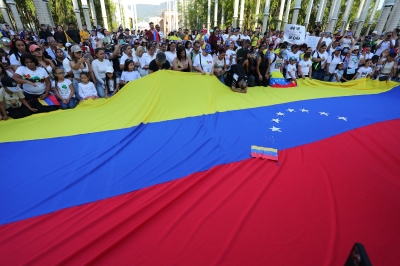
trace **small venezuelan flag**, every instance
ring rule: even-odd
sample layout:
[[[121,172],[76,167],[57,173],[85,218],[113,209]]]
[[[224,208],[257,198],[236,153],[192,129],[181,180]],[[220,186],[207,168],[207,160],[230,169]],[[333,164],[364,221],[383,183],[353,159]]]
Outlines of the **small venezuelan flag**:
[[[60,104],[54,95],[50,94],[43,100],[39,98],[38,101],[44,106],[59,106]]]
[[[280,72],[272,72],[271,75],[270,81],[270,85],[271,87],[282,88],[287,88],[296,87],[297,85],[298,84],[294,81],[290,81],[286,80]]]
[[[262,147],[253,145],[251,147],[251,156],[255,158],[260,158],[267,159],[271,160],[278,161],[278,150],[273,148]]]

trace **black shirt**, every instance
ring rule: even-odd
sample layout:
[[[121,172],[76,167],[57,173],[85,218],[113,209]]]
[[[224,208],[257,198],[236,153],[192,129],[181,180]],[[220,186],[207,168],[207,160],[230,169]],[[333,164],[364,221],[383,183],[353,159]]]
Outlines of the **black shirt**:
[[[39,33],[39,39],[44,39],[47,43],[47,38],[49,37],[53,37],[52,33],[47,30],[45,31],[40,30]]]
[[[81,39],[80,36],[79,32],[76,30],[67,30],[66,32],[68,36],[72,39],[75,44],[79,44]]]
[[[156,59],[154,59],[150,62],[149,66],[149,70],[153,70],[151,71],[156,72],[161,69],[170,69],[171,67],[170,63],[168,62],[170,61],[167,61],[163,64],[161,68],[159,68],[156,62]]]

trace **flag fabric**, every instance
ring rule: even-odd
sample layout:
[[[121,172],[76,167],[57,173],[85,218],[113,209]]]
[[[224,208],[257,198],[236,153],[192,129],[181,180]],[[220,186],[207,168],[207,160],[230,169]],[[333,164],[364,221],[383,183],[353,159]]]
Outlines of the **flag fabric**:
[[[282,88],[289,88],[296,87],[297,85],[296,81],[290,81],[284,78],[281,72],[272,72],[271,75],[270,81],[270,85],[271,87]]]
[[[400,182],[400,88],[397,83],[360,79],[346,83],[330,83],[311,80],[299,80],[297,87],[283,89],[271,87],[250,87],[247,93],[234,93],[212,76],[170,71],[160,71],[130,83],[114,97],[83,102],[75,109],[35,115],[23,119],[0,122],[0,148],[3,152],[0,168],[0,261],[5,265],[257,265],[268,263],[272,265],[340,265],[344,263],[352,246],[358,241],[364,245],[372,262],[377,265],[395,265],[400,256],[396,249],[400,244],[399,236]],[[277,158],[279,149],[279,164],[269,160],[255,160],[249,156],[249,147],[255,146],[256,156]]]
[[[273,148],[261,147],[253,145],[251,147],[251,156],[255,158],[260,158],[267,159],[271,160],[278,161],[278,150]]]
[[[43,99],[38,98],[38,101],[44,106],[59,106],[60,104],[56,98],[53,94],[49,94],[46,98],[42,100]]]

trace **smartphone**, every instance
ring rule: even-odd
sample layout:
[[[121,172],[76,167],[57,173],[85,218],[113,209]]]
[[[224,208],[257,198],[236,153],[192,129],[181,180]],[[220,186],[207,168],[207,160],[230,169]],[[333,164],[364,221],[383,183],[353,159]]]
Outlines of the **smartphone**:
[[[87,59],[88,57],[89,59],[89,54],[87,53],[86,53],[82,56]]]
[[[119,44],[125,44],[125,41],[122,39],[120,39],[119,42]]]

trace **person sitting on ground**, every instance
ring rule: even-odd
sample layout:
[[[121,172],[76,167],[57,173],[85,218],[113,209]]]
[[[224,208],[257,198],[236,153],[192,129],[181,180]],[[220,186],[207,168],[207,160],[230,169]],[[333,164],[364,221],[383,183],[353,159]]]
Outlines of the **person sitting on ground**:
[[[206,44],[206,46],[204,50],[197,56],[196,56],[193,64],[193,68],[197,71],[205,75],[208,73],[213,76],[214,72],[213,59],[211,55],[210,54],[212,50],[210,44]]]
[[[65,74],[64,70],[60,67],[55,67],[54,70],[54,81],[52,82],[52,86],[53,90],[55,93],[60,104],[61,109],[65,110],[66,109],[72,109],[76,107],[76,101],[75,96],[74,98],[75,92],[72,83],[70,80],[65,78]]]
[[[248,77],[247,79],[246,73],[242,65],[236,64],[232,65],[231,65],[230,69],[228,72],[226,85],[231,88],[232,91],[237,92],[243,93],[247,93],[248,81]]]
[[[171,69],[171,65],[170,65],[169,61],[166,60],[166,57],[164,53],[163,52],[159,52],[158,54],[157,52],[156,58],[150,62],[149,68],[149,72],[148,73],[150,74],[159,70],[163,70],[164,69],[168,70]]]
[[[8,116],[15,119],[24,118],[22,117],[30,116],[32,113],[37,111],[37,109],[33,108],[29,105],[25,99],[25,97],[21,88],[17,86],[17,84],[15,80],[8,76],[4,76],[1,80],[2,88],[0,88],[0,120],[7,120]]]
[[[178,47],[177,50],[177,57],[174,58],[172,66],[172,69],[176,71],[187,72],[191,72],[192,70],[192,63],[189,57],[186,56],[186,52],[184,47]]]

